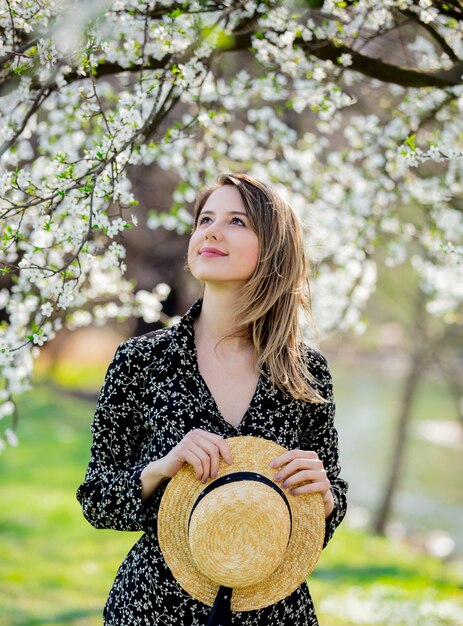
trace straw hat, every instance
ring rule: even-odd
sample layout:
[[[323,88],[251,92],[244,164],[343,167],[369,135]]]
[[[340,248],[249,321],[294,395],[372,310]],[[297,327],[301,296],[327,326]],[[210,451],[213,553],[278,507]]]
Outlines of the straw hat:
[[[295,495],[284,492],[273,479],[276,470],[269,466],[271,459],[284,453],[287,449],[274,442],[255,437],[247,436],[227,439],[233,461],[230,466],[221,459],[217,478],[209,481],[206,486],[197,480],[193,468],[186,463],[169,483],[161,500],[158,518],[158,538],[166,563],[182,588],[202,603],[212,606],[221,588],[232,588],[231,611],[248,611],[268,606],[291,594],[306,578],[316,565],[322,549],[325,529],[325,518],[323,501],[320,493]]]

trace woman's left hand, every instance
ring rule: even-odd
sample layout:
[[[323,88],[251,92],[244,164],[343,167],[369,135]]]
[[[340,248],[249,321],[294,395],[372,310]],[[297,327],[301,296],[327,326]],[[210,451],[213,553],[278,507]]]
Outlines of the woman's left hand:
[[[334,509],[334,502],[333,495],[331,491],[331,484],[327,476],[323,463],[319,458],[316,452],[296,449],[284,453],[279,456],[274,458],[270,463],[271,467],[279,470],[273,479],[284,489],[293,495],[319,492],[322,495],[325,507],[325,516],[328,517]]]

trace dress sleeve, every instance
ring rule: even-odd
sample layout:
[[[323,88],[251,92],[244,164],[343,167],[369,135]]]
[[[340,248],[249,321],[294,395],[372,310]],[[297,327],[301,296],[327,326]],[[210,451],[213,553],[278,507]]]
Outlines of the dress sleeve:
[[[110,365],[101,391],[98,398],[92,428],[93,440],[90,460],[84,481],[77,491],[77,498],[81,504],[85,518],[96,528],[136,531],[156,530],[156,519],[160,500],[165,487],[163,483],[148,500],[142,501],[140,475],[148,461],[140,462],[139,448],[140,438],[143,433],[143,407],[140,399],[144,381],[143,376],[145,355],[135,341],[129,340],[119,347]]]
[[[334,510],[326,520],[326,528],[324,542],[324,548],[333,535],[335,530],[345,516],[347,505],[346,493],[348,488],[347,482],[338,476],[341,469],[339,459],[338,434],[334,424],[335,408],[332,379],[327,363],[323,356],[317,353],[316,357],[318,364],[316,375],[319,382],[317,388],[327,403],[317,404],[306,404],[309,415],[308,425],[301,438],[301,449],[308,450],[314,450],[322,461],[331,485],[334,501]]]

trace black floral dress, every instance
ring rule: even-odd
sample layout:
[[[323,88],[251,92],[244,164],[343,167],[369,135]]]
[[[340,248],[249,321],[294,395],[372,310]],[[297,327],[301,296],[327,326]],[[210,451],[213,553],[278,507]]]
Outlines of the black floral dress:
[[[176,326],[128,340],[120,346],[109,368],[98,400],[92,429],[93,439],[91,458],[85,478],[77,493],[87,520],[96,527],[130,531],[145,531],[121,565],[107,601],[104,613],[106,626],[205,626],[211,609],[193,598],[179,586],[164,561],[157,539],[157,513],[166,482],[162,483],[147,501],[141,501],[140,471],[150,462],[165,455],[192,429],[200,428],[227,438],[240,435],[252,435],[275,441],[289,449],[315,450],[323,461],[332,486],[336,508],[327,520],[325,546],[345,514],[347,483],[339,477],[337,433],[333,425],[334,409],[331,379],[326,361],[319,353],[307,349],[308,366],[319,382],[317,388],[329,402],[325,404],[313,404],[292,399],[273,386],[265,373],[260,376],[254,396],[240,425],[236,428],[223,419],[198,369],[194,336],[194,321],[201,309],[202,301],[198,300]],[[288,597],[270,606],[258,610],[233,613],[232,624],[243,626],[314,626],[318,624],[307,585],[303,584]]]

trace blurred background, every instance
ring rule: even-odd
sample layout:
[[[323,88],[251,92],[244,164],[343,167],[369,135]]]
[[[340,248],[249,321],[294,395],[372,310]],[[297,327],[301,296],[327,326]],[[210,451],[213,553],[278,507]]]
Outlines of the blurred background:
[[[332,283],[331,292],[314,289],[314,303],[321,332],[317,348],[328,357],[333,376],[343,475],[350,485],[348,514],[309,580],[321,625],[439,626],[463,624],[463,331],[457,315],[451,319],[434,315],[429,305],[433,294],[424,287],[412,260],[419,243],[414,238],[368,249],[368,257],[377,268],[377,282],[354,323],[331,328],[324,321],[346,296],[340,277]],[[119,564],[137,538],[137,534],[93,530],[84,519],[74,494],[85,474],[91,440],[90,429],[96,398],[115,348],[126,338],[156,329],[185,312],[200,293],[200,287],[184,268],[189,232],[176,232],[166,219],[173,205],[178,205],[178,191],[189,162],[176,169],[170,162],[128,165],[128,175],[136,200],[137,227],[123,231],[116,240],[126,247],[126,278],[140,294],[150,293],[159,285],[168,285],[161,312],[150,310],[150,299],[139,317],[126,317],[89,315],[84,324],[72,317],[54,339],[42,346],[34,367],[33,390],[18,397],[18,438],[0,454],[0,626],[95,626],[102,623],[101,611]],[[375,126],[381,128],[404,97],[383,84],[366,80],[347,85],[352,102],[337,128],[341,131],[353,120],[376,115]],[[317,112],[285,110],[279,115],[300,134],[324,135]],[[214,70],[225,82],[244,69],[256,72],[252,60],[244,49],[230,52]],[[370,42],[368,51],[377,56],[387,53],[390,63],[402,64],[405,54],[394,37]],[[425,211],[412,203],[405,208],[407,223],[418,231],[425,220]],[[334,132],[326,144],[320,139],[321,158],[328,160],[331,152],[341,148],[344,137]],[[235,157],[225,160],[233,171],[255,172],[253,157]],[[162,119],[161,132],[171,127],[185,106],[182,102]],[[310,210],[317,204],[313,188],[307,195],[308,213],[302,212],[305,227],[311,231]],[[319,257],[318,245],[329,247],[322,232],[312,250],[308,244],[308,256]],[[422,178],[430,177],[442,165],[425,164]],[[191,215],[192,197],[181,197],[181,209]],[[247,111],[235,111],[237,126],[244,123]],[[13,281],[3,275],[1,287],[12,291]],[[362,250],[365,241],[360,237],[347,243]],[[275,170],[268,178],[278,184]],[[329,186],[319,193],[331,195]],[[314,278],[320,274],[315,263]]]

